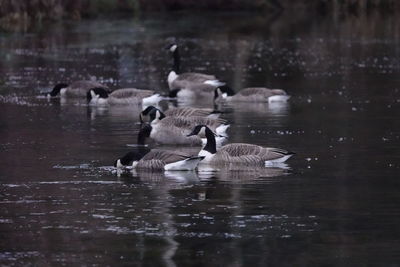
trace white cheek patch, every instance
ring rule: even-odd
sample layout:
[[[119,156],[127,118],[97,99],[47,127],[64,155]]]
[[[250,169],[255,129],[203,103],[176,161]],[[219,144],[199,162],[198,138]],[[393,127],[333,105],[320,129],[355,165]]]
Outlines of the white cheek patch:
[[[177,46],[178,45],[173,45],[170,47],[170,51],[173,52],[176,50]]]
[[[62,88],[60,91],[60,95],[65,95],[67,90],[67,88]]]
[[[117,161],[116,167],[119,168],[123,168],[123,164],[122,166],[121,162],[119,158]]]
[[[205,127],[201,127],[200,131],[199,131],[198,135],[205,136]]]
[[[99,98],[99,96],[96,97],[98,97],[97,102],[97,104],[102,105],[106,105],[108,102],[108,100],[104,98]]]
[[[97,96],[93,90],[91,90],[90,93],[92,98],[96,98],[96,96]]]
[[[133,161],[132,164],[132,169],[135,169],[138,163],[138,161]]]

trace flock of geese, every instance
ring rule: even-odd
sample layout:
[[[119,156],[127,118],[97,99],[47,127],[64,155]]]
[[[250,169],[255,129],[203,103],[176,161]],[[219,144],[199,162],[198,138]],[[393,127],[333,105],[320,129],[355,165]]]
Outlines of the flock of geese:
[[[47,97],[53,97],[57,96],[75,98],[86,98],[89,105],[101,106],[108,105],[141,105],[145,107],[138,116],[142,124],[137,138],[138,148],[115,160],[114,166],[119,169],[128,167],[129,168],[147,170],[194,170],[201,164],[224,166],[265,167],[275,163],[282,163],[289,159],[294,153],[283,149],[267,147],[244,143],[232,143],[223,145],[227,140],[227,130],[229,126],[226,120],[219,118],[220,113],[210,108],[180,107],[169,109],[164,112],[157,106],[160,100],[173,98],[184,99],[197,99],[201,98],[214,99],[215,103],[224,102],[261,102],[268,103],[277,101],[286,102],[290,97],[284,90],[259,87],[246,88],[236,92],[213,75],[191,72],[181,73],[179,49],[175,43],[168,47],[173,57],[173,68],[168,75],[167,80],[170,92],[168,96],[162,96],[154,91],[134,88],[125,88],[112,91],[106,86],[94,81],[77,81],[70,84],[61,83],[56,85]],[[198,155],[191,155],[178,151],[162,149],[151,149],[146,146],[147,138],[153,139],[157,144],[202,146]]]

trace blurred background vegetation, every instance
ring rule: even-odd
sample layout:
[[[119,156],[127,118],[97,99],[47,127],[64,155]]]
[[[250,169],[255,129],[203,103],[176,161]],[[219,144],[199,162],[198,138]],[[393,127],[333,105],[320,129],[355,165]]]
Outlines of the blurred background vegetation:
[[[99,15],[104,15],[116,13],[124,13],[135,14],[145,11],[165,11],[189,9],[206,10],[248,10],[269,11],[279,9],[302,8],[312,9],[321,12],[339,12],[355,14],[363,12],[368,12],[374,9],[379,9],[382,11],[392,12],[400,6],[397,0],[253,0],[249,1],[245,0],[142,0],[45,0],[0,0],[0,17],[3,19],[25,19],[27,18],[40,20],[43,19],[61,19],[67,17],[78,19],[84,17],[91,17]]]
[[[163,0],[52,0],[0,0],[0,27],[4,30],[24,30],[33,22],[40,22],[47,20],[75,19],[90,18],[100,16],[115,16],[119,15],[136,16],[141,13],[157,11],[166,12],[180,10],[196,10],[207,11],[211,10],[230,11],[256,11],[260,13],[279,13],[287,9],[306,9],[308,14],[316,15],[337,14],[345,16],[355,16],[368,14],[374,12],[394,13],[399,11],[400,7],[400,1],[396,0],[250,0]]]

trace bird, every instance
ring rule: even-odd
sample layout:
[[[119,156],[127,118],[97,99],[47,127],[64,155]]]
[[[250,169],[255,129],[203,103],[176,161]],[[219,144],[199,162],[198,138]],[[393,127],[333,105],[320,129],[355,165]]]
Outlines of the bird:
[[[136,105],[141,104],[146,105],[150,104],[157,103],[162,100],[162,97],[158,94],[151,90],[146,90],[131,88],[118,89],[110,93],[102,88],[91,88],[87,93],[87,100],[90,105],[130,105]]]
[[[133,151],[129,152],[122,157],[114,161],[114,167],[120,169],[126,166],[130,166],[134,169],[144,170],[161,171],[177,171],[194,170],[200,162],[204,157],[200,156],[192,156],[185,153],[175,151],[156,149],[141,148],[137,151]]]
[[[56,84],[50,93],[47,93],[47,97],[56,97],[59,93],[61,97],[82,97],[82,98],[86,97],[88,91],[92,88],[101,88],[105,90],[109,90],[107,86],[95,81],[85,80],[81,80],[83,81],[76,81],[69,84],[64,83],[60,83]]]
[[[209,108],[205,108],[183,107],[178,107],[176,108],[171,108],[163,112],[164,116],[183,117],[188,117],[195,116],[206,117],[215,119],[219,117],[221,113],[222,112]],[[147,106],[140,114],[140,119],[141,123],[146,122],[144,121],[150,122],[151,117],[149,116],[155,114],[155,111],[160,109],[153,106]]]
[[[201,146],[206,144],[206,139],[199,136],[186,137],[191,132],[190,128],[177,127],[173,125],[164,125],[160,124],[152,125],[148,123],[144,123],[139,132],[137,142],[140,145],[144,145],[147,138],[150,138],[156,142],[163,145],[182,145]],[[227,140],[227,136],[217,135],[215,139],[216,146],[220,146]]]
[[[206,74],[193,72],[180,73],[180,60],[179,49],[177,44],[170,44],[169,49],[172,54],[174,63],[173,68],[168,75],[167,79],[170,90],[174,90],[179,89],[188,88],[197,84],[207,84],[216,87],[225,84],[225,83],[218,80],[215,75]]]
[[[181,88],[177,88],[172,90],[170,90],[169,95],[170,98],[176,98],[185,100],[186,99],[207,99],[212,100],[215,95],[215,92],[216,86],[204,83],[193,83],[191,84]],[[228,87],[224,87],[224,93],[225,93],[229,96],[234,95],[234,91]]]
[[[296,153],[281,149],[264,147],[252,144],[242,143],[233,143],[225,145],[217,149],[215,135],[206,125],[196,125],[191,133],[187,135],[189,138],[200,135],[205,135],[207,139],[205,147],[199,152],[198,156],[204,156],[203,162],[206,163],[218,165],[228,165],[233,164],[237,166],[268,166],[275,163],[283,163]]]
[[[214,98],[215,102],[227,101],[228,102],[270,102],[268,103],[275,102],[287,102],[290,97],[284,90],[280,89],[270,89],[262,87],[257,87],[245,88],[239,91],[233,95],[229,95],[229,92],[234,91],[228,86],[226,85],[215,88],[214,94]]]
[[[225,120],[217,118],[209,118],[198,116],[167,116],[159,109],[154,107],[149,113],[150,122],[153,127],[153,132],[164,132],[165,129],[173,127],[176,128],[180,128],[190,130],[195,126],[199,124],[204,124],[209,127],[219,135],[226,135],[226,131],[230,126]]]

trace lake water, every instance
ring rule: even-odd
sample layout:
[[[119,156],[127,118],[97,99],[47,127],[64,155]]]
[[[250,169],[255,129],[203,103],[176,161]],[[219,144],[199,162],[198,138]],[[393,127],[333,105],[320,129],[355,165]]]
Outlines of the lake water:
[[[41,266],[59,265],[204,266],[400,266],[399,125],[400,103],[400,25],[398,17],[372,14],[367,17],[321,17],[293,12],[278,17],[239,13],[150,15],[137,19],[100,19],[38,25],[24,33],[1,33],[0,41],[0,264],[10,266],[32,265]],[[95,78],[113,88],[133,87],[154,89],[161,93],[168,93],[166,78],[171,66],[170,56],[164,48],[172,41],[181,44],[182,70],[213,73],[224,79],[236,90],[249,86],[262,86],[285,89],[292,97],[287,105],[243,104],[217,106],[225,113],[221,116],[231,122],[230,142],[244,142],[287,149],[298,153],[287,162],[288,167],[232,171],[223,169],[194,172],[138,173],[116,173],[111,166],[115,159],[131,149],[130,144],[135,144],[139,127],[138,114],[141,107],[119,108],[91,108],[84,104],[37,97],[56,83]],[[212,107],[212,101],[177,104]],[[199,148],[180,148],[196,154]]]

